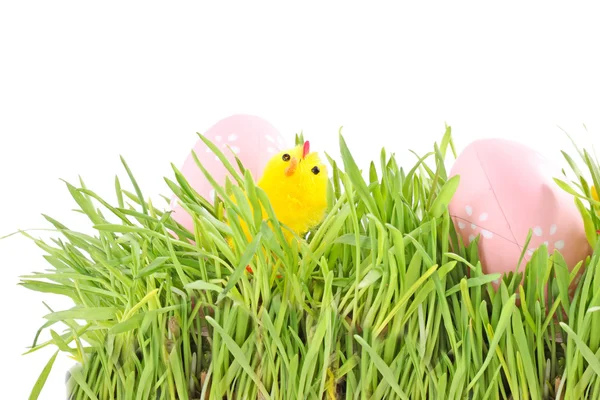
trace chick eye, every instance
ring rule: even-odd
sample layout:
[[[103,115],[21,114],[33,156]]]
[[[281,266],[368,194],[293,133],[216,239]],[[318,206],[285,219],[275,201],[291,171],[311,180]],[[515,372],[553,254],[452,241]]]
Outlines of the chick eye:
[[[290,155],[286,153],[287,154],[283,154],[282,159],[282,160],[287,162],[288,161],[292,158],[291,157]]]
[[[315,175],[319,174],[320,170],[317,166],[314,166],[311,170]]]

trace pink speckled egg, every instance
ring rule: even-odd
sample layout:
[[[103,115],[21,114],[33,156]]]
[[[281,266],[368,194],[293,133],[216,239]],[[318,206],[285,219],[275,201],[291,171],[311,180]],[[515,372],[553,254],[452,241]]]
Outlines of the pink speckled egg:
[[[256,180],[260,177],[267,163],[272,156],[283,149],[287,148],[285,139],[270,123],[260,117],[240,114],[230,116],[219,121],[202,135],[218,147],[236,168],[235,155],[239,158],[246,169],[250,170],[252,175]],[[183,175],[198,194],[210,201],[214,201],[215,191],[196,163],[191,151],[180,169]],[[218,158],[206,145],[202,140],[198,139],[193,149],[201,162],[211,175],[219,184],[224,185],[227,176],[231,176]],[[177,197],[173,196],[171,202],[171,206],[173,218],[187,229],[193,232],[193,221],[189,214],[179,205]]]
[[[538,152],[520,143],[502,139],[486,139],[476,141],[467,146],[457,159],[450,172],[450,176],[460,175],[460,184],[449,206],[449,211],[456,229],[466,245],[479,236],[479,253],[483,271],[487,273],[507,273],[515,270],[529,231],[533,231],[532,238],[518,271],[523,270],[525,264],[540,245],[546,244],[550,253],[557,249],[562,254],[570,270],[593,251],[586,240],[583,221],[571,195],[560,188],[552,179],[561,176],[561,170]]]

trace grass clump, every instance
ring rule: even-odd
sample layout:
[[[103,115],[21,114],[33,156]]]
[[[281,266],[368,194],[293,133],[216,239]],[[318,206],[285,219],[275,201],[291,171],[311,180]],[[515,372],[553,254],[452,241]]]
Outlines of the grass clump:
[[[447,153],[454,150],[449,127],[440,141],[408,171],[399,167],[394,156],[382,150],[380,158],[363,174],[340,134],[341,166],[329,157],[332,173],[329,189],[329,211],[322,225],[302,239],[288,246],[266,196],[240,164],[235,169],[215,147],[216,152],[235,177],[221,186],[213,181],[218,196],[213,205],[198,195],[177,169],[167,183],[196,222],[194,232],[187,232],[166,213],[145,200],[128,166],[123,160],[133,191],[126,191],[116,179],[116,204],[112,204],[84,186],[66,185],[80,209],[93,223],[94,236],[76,232],[49,217],[45,217],[62,236],[48,243],[24,233],[47,253],[48,270],[23,277],[20,284],[31,290],[70,297],[72,309],[49,312],[29,351],[51,346],[74,357],[78,365],[70,371],[68,386],[71,399],[460,399],[569,399],[600,398],[600,306],[600,262],[597,252],[570,272],[559,252],[549,253],[543,245],[534,254],[523,273],[505,276],[496,292],[490,283],[501,275],[484,275],[478,259],[477,240],[465,247],[455,231],[447,209],[460,177],[448,178],[445,163]],[[561,176],[559,183],[577,199],[591,242],[600,223],[587,181],[575,162],[565,154],[576,175],[575,182]],[[260,202],[271,218],[273,229],[230,195],[248,192],[255,209]],[[587,152],[578,150],[597,188],[600,181],[599,167]],[[37,397],[52,366],[56,353],[42,372],[31,396]],[[585,271],[572,297],[568,291],[581,267]],[[253,235],[248,242],[239,222],[244,220]],[[245,272],[249,264],[254,274]]]

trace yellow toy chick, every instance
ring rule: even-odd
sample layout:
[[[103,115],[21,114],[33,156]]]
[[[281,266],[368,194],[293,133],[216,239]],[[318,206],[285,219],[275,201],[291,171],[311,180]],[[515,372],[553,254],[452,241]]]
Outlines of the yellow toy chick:
[[[278,220],[297,234],[303,234],[320,223],[323,219],[327,204],[327,190],[328,174],[326,166],[322,163],[317,153],[310,153],[310,145],[307,140],[304,144],[277,154],[269,161],[262,176],[257,185],[263,189],[268,196]]]
[[[327,194],[328,172],[326,165],[320,160],[318,153],[310,152],[310,144],[307,140],[303,145],[299,145],[291,149],[285,150],[272,157],[267,164],[257,186],[264,190],[268,197],[278,221],[284,225],[283,232],[286,239],[289,243],[295,235],[302,235],[322,222],[324,218],[327,205]],[[249,239],[250,234],[246,224],[242,220],[241,225],[244,232]],[[267,219],[266,210],[262,209],[263,218]],[[253,272],[248,266],[247,271]],[[233,246],[231,239],[229,244]]]

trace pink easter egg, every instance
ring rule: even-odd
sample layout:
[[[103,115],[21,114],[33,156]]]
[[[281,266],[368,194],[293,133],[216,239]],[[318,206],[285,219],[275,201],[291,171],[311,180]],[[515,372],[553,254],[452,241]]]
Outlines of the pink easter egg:
[[[456,229],[466,245],[479,236],[479,255],[484,273],[507,273],[515,270],[529,231],[534,231],[519,271],[523,271],[525,265],[539,246],[546,244],[550,253],[556,249],[561,253],[570,269],[591,254],[592,250],[586,238],[583,221],[572,196],[560,188],[552,179],[561,176],[560,168],[552,163],[538,152],[520,143],[502,139],[487,139],[476,141],[467,146],[457,159],[450,172],[450,176],[460,175],[459,186],[449,206],[449,211]],[[499,284],[494,281],[494,288]]]
[[[287,148],[285,139],[274,126],[265,120],[257,116],[239,114],[230,116],[219,121],[202,135],[218,147],[237,170],[236,156],[240,159],[245,168],[249,170],[255,180],[260,177],[267,163],[272,156],[283,149]],[[180,169],[183,175],[198,194],[212,202],[215,195],[215,191],[196,163],[191,151]],[[202,140],[198,139],[192,150],[210,174],[220,185],[224,185],[227,175],[232,179],[230,174],[219,159]],[[179,205],[177,196],[173,196],[171,201],[172,217],[190,231],[193,231],[193,221],[189,214]]]

